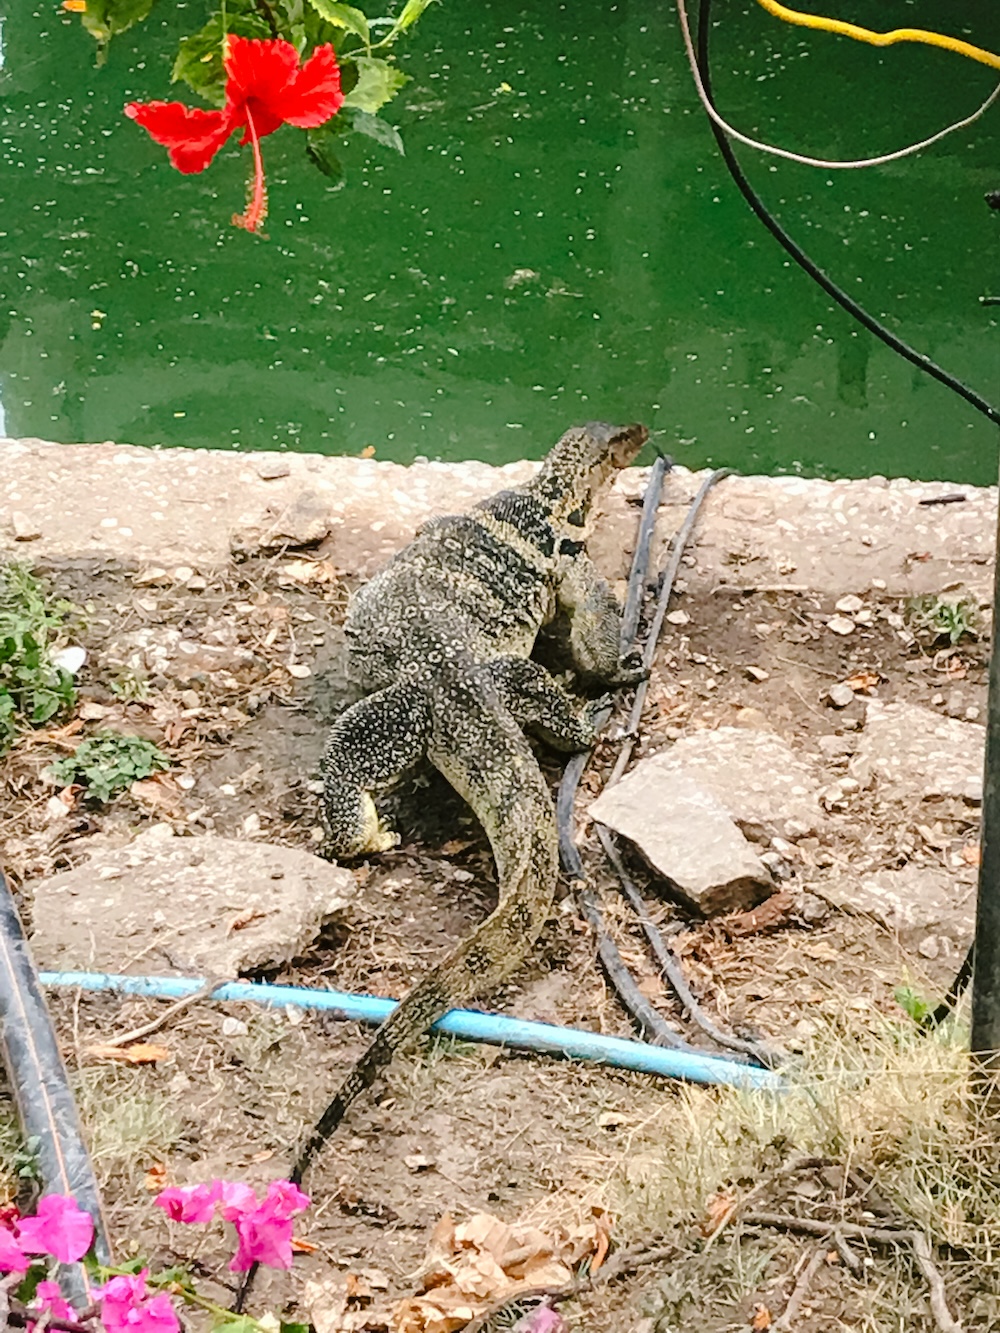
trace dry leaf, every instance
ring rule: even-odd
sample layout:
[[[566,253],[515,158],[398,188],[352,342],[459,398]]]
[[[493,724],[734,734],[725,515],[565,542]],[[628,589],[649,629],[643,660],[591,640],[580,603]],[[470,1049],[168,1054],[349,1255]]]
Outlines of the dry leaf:
[[[963,861],[972,866],[979,866],[981,863],[981,845],[974,843],[970,843],[963,846],[960,854]]]
[[[736,1206],[736,1197],[731,1191],[720,1191],[710,1196],[706,1201],[704,1218],[699,1224],[699,1230],[704,1237],[711,1235],[724,1225]]]
[[[477,1213],[457,1227],[449,1215],[441,1218],[429,1240],[425,1265],[421,1274],[421,1291],[396,1305],[392,1325],[393,1333],[455,1333],[492,1306],[516,1298],[519,1293],[541,1287],[563,1287],[570,1283],[581,1262],[590,1259],[592,1271],[603,1264],[610,1246],[610,1218],[598,1208],[590,1222],[569,1230],[557,1229],[547,1233],[538,1227],[506,1223],[489,1213]]]
[[[332,562],[325,560],[316,560],[298,559],[286,563],[279,568],[279,581],[284,582],[289,581],[305,585],[325,584],[338,581],[339,572]]]
[[[881,678],[879,672],[869,668],[860,668],[842,682],[856,693],[869,693],[879,686]]]
[[[123,1047],[99,1043],[85,1047],[86,1053],[100,1059],[115,1060],[135,1065],[148,1064],[172,1060],[172,1055],[168,1048],[150,1043],[136,1043]]]
[[[227,935],[234,933],[247,928],[255,922],[266,918],[269,914],[259,910],[248,910],[234,918],[230,923],[227,929]]]
[[[290,1243],[293,1253],[311,1254],[317,1252],[319,1247],[315,1243],[293,1236]]]
[[[758,1303],[755,1307],[755,1312],[751,1322],[751,1329],[756,1333],[764,1333],[772,1328],[772,1317],[768,1308]]]
[[[149,1167],[144,1178],[144,1188],[151,1193],[158,1193],[167,1187],[168,1179],[168,1173],[165,1164],[161,1162],[156,1162]]]
[[[175,781],[168,775],[164,774],[146,779],[134,781],[130,786],[129,793],[133,798],[146,807],[172,818],[181,819],[185,817],[182,794]]]

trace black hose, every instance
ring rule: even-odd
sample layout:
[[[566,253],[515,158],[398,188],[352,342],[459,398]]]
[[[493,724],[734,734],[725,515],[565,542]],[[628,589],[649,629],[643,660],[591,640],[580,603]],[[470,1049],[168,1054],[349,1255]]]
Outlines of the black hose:
[[[94,1252],[100,1264],[111,1265],[111,1253],[106,1236],[98,1187],[83,1137],[77,1109],[50,1016],[12,894],[0,870],[0,1042],[9,1082],[13,1091],[25,1140],[33,1146],[44,1191],[72,1196],[80,1207],[90,1215],[95,1225]],[[81,1310],[94,1300],[83,1263],[60,1266],[60,1283],[65,1297]]]
[[[902,357],[952,390],[994,423],[1000,424],[1000,411],[975,391],[923,354],[913,349],[855,301],[815,263],[772,215],[745,175],[726,134],[710,117],[706,117],[729,173],[746,201],[759,220],[798,265],[834,300],[867,329]],[[714,108],[710,68],[709,47],[711,0],[701,0],[699,11],[697,54],[698,65],[707,98]]]

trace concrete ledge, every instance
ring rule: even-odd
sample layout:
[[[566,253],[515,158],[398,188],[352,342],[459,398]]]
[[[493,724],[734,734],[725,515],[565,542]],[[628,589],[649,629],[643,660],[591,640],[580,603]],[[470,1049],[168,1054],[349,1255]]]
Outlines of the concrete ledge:
[[[267,453],[248,454],[97,444],[65,445],[30,439],[0,439],[0,553],[27,559],[93,558],[210,569],[229,561],[234,543],[250,551],[262,542],[308,542],[348,575],[366,577],[434,514],[461,511],[495,490],[527,479],[535,465],[524,461],[497,468],[480,463],[400,465],[359,458]],[[934,592],[960,584],[982,600],[990,596],[996,511],[996,489],[880,478],[834,482],[753,476],[725,479],[706,502],[686,576],[691,591],[722,586],[792,588],[837,594],[882,581],[892,595]],[[595,559],[612,579],[625,575],[636,526],[635,498],[642,494],[646,473],[635,468],[618,480],[590,542]],[[665,545],[679,526],[702,477],[678,467],[668,478],[654,559],[661,564]],[[955,492],[966,496],[963,502],[929,507],[919,502]]]

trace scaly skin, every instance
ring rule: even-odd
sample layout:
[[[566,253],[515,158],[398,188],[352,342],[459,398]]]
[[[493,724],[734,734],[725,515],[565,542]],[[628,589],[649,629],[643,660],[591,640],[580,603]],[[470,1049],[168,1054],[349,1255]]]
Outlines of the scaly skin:
[[[619,659],[620,606],[584,551],[585,525],[593,500],[617,469],[632,462],[648,436],[644,427],[592,423],[564,434],[529,484],[494,495],[466,515],[433,519],[352,601],[346,624],[351,664],[368,696],[346,711],[331,730],[324,760],[324,807],[331,855],[348,856],[386,850],[397,838],[378,820],[372,795],[425,755],[468,802],[487,832],[496,860],[500,890],[498,907],[476,930],[414,987],[378,1032],[331,1102],[300,1154],[292,1179],[299,1180],[316,1152],[398,1049],[412,1043],[447,1011],[495,988],[526,956],[550,913],[558,867],[556,821],[551,796],[522,728],[565,750],[586,749],[594,740],[590,715],[530,655],[539,630],[565,611],[572,659],[582,679],[612,688],[636,682],[644,673]]]

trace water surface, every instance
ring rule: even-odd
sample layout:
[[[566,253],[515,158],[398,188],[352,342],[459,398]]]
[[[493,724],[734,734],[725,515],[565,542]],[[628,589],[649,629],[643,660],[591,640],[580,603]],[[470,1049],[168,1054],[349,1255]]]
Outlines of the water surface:
[[[997,432],[983,417],[863,332],[799,271],[754,220],[726,174],[691,86],[672,4],[635,0],[599,5],[537,0],[450,0],[429,10],[401,61],[412,81],[388,111],[407,143],[405,159],[365,140],[349,145],[346,184],[336,189],[303,161],[303,135],[286,127],[264,142],[271,203],[267,241],[231,228],[229,216],[243,206],[248,155],[233,143],[204,175],[184,177],[120,111],[125,100],[189,95],[167,84],[176,37],[203,21],[201,4],[160,4],[141,39],[116,38],[106,67],[95,69],[91,41],[53,1],[0,0],[4,54],[0,98],[0,431],[53,439],[358,453],[393,459],[537,456],[568,424],[590,418],[645,420],[682,462],[825,475],[900,474],[982,482],[995,478]],[[824,172],[740,151],[749,173],[773,210],[827,271],[907,340],[986,394],[999,397],[997,309],[979,303],[1000,288],[999,218],[982,196],[1000,185],[998,110],[924,154],[871,172]],[[715,75],[718,103],[742,129],[819,156],[868,156],[922,137],[979,105],[994,84],[992,71],[943,52],[908,46],[880,50],[779,24],[749,0],[716,0]],[[928,0],[880,5],[879,22],[935,27],[948,19],[955,34],[1000,50],[1000,14],[994,0],[966,0],[959,19]],[[842,0],[838,14],[865,22],[869,4]]]

